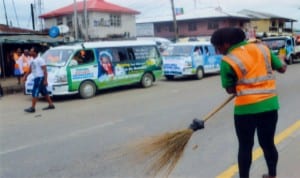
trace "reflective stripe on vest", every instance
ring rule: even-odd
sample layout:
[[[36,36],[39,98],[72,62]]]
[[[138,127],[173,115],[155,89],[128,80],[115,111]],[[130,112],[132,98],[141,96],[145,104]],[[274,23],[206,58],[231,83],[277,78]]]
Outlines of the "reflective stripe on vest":
[[[228,54],[227,57],[233,61],[237,66],[241,72],[242,73],[242,77],[237,81],[237,85],[252,84],[253,84],[261,82],[275,80],[275,76],[272,73],[272,68],[270,62],[268,61],[268,57],[267,52],[264,47],[260,44],[257,44],[258,48],[259,48],[263,55],[265,65],[267,74],[265,76],[261,76],[253,78],[245,78],[246,75],[248,71],[247,70],[243,63],[238,57],[233,54]],[[246,89],[239,91],[237,91],[236,95],[239,96],[254,94],[275,94],[277,90],[273,89],[259,89],[255,88],[257,89]]]

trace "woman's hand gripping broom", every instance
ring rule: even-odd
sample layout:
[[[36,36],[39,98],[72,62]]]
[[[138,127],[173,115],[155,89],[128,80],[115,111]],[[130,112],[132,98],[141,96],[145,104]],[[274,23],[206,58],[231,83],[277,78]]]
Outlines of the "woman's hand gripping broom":
[[[194,132],[204,128],[204,123],[222,108],[234,98],[234,94],[227,98],[227,99],[211,112],[205,116],[203,120],[195,119],[193,121],[187,129],[176,131],[171,133],[167,133],[154,137],[144,140],[138,147],[141,153],[140,155],[142,159],[150,162],[150,167],[146,173],[154,177],[160,172],[164,172],[167,178],[169,174],[170,174],[183,154],[186,145]]]

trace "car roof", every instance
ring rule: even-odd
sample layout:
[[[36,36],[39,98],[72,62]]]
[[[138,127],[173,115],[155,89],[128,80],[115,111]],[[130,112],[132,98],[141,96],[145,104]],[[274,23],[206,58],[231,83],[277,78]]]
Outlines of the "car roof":
[[[206,45],[212,45],[210,42],[206,41],[201,41],[195,42],[197,41],[193,42],[182,42],[171,44],[174,46],[191,46]]]
[[[156,43],[152,41],[140,40],[124,40],[120,41],[102,41],[88,42],[78,43],[67,45],[63,45],[51,48],[54,49],[74,49],[76,50],[84,48],[94,48],[113,47],[117,47],[136,46],[156,46]]]

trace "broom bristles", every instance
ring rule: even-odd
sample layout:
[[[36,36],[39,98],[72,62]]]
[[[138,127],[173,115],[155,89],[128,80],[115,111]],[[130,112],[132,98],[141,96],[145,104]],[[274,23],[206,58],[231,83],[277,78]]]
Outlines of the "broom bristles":
[[[185,147],[187,144],[193,133],[193,129],[185,129],[169,133],[167,133],[147,139],[142,142],[138,144],[136,148],[139,154],[139,158],[150,163],[150,166],[146,173],[155,177],[160,172],[165,172],[167,177],[175,167],[180,158],[182,157]]]

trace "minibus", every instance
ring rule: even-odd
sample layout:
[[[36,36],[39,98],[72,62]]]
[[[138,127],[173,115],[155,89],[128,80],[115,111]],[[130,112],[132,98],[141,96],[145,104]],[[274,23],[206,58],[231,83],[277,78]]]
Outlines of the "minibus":
[[[220,65],[222,56],[217,54],[213,45],[209,42],[203,41],[198,42],[187,42],[177,43],[170,45],[166,53],[164,53],[163,60],[163,74],[167,80],[171,80],[177,77],[187,77],[192,76],[197,79],[201,79],[207,74],[220,73]]]
[[[125,41],[110,41],[88,42],[81,43],[70,45],[66,45],[50,48],[40,56],[46,60],[48,75],[48,90],[51,96],[56,96],[74,94],[78,94],[83,98],[90,98],[94,96],[98,90],[138,83],[145,88],[152,86],[155,81],[160,79],[162,75],[162,59],[155,42],[131,40]],[[31,94],[33,83],[33,76],[29,75],[25,85],[25,94]]]

